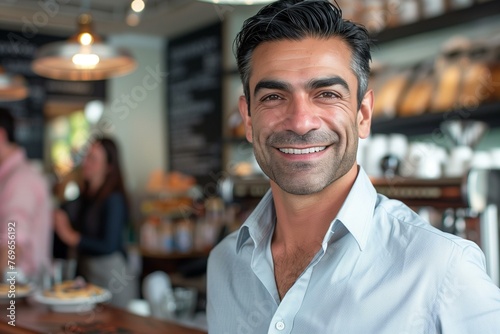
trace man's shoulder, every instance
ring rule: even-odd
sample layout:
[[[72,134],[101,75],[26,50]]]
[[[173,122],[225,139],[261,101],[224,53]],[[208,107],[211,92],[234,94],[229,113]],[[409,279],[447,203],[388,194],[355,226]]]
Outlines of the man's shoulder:
[[[221,240],[215,247],[211,250],[210,255],[211,256],[215,255],[216,256],[228,253],[228,252],[231,253],[236,254],[237,243],[239,230],[237,230],[232,232]]]
[[[15,191],[20,191],[24,192],[28,188],[30,194],[39,194],[41,193],[48,196],[49,188],[49,182],[47,178],[43,175],[41,171],[32,164],[27,161],[22,161],[24,162],[18,164],[4,181],[4,189],[11,189]]]
[[[480,249],[475,243],[453,234],[445,232],[434,226],[402,202],[386,198],[383,196],[379,196],[379,200],[375,210],[375,216],[376,224],[381,225],[383,230],[389,231],[390,235],[396,239],[402,240],[401,246],[406,248],[411,247],[424,247],[432,251],[440,251],[436,253],[442,253],[447,249],[451,251],[461,251],[469,247]]]

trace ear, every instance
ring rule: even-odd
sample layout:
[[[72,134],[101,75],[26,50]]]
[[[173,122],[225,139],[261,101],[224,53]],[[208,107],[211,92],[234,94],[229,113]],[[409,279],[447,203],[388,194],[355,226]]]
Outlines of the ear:
[[[252,125],[250,113],[248,104],[246,98],[242,95],[239,99],[239,111],[245,127],[246,136],[247,140],[251,143],[253,139],[252,132]]]
[[[366,92],[364,96],[357,114],[358,136],[363,139],[368,137],[370,133],[371,123],[373,110],[374,100],[374,95],[371,89]]]

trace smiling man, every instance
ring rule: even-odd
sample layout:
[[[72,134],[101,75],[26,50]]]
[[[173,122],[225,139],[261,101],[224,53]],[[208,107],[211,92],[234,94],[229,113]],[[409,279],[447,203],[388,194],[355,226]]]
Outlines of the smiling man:
[[[246,127],[246,137],[253,145],[257,161],[270,180],[271,188],[241,228],[222,241],[210,254],[208,270],[208,311],[209,332],[214,334],[265,333],[500,333],[500,292],[485,273],[483,253],[471,242],[435,229],[402,203],[377,194],[364,171],[356,162],[358,139],[369,136],[374,96],[367,88],[371,42],[365,28],[343,19],[341,10],[327,0],[281,0],[267,6],[245,22],[235,42],[237,60],[245,94],[239,100],[239,108]]]

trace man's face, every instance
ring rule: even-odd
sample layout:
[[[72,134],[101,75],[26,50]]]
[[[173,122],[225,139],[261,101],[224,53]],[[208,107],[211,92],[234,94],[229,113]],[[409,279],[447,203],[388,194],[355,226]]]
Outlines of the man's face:
[[[247,139],[253,143],[256,158],[263,171],[286,192],[299,195],[317,193],[349,171],[355,165],[358,137],[364,138],[369,135],[372,98],[372,92],[367,92],[358,113],[357,108],[357,80],[350,66],[351,60],[351,51],[345,42],[337,38],[322,39],[307,38],[299,41],[286,40],[262,43],[254,51],[251,64],[252,69],[249,83],[250,117],[248,113],[248,106],[244,98],[240,98],[240,112],[245,121]]]

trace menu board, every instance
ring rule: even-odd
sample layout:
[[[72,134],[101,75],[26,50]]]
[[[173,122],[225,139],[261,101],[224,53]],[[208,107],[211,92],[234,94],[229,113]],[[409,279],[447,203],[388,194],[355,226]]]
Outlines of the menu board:
[[[169,142],[168,153],[170,170],[180,172],[195,177],[200,185],[215,184],[218,174],[222,169],[222,88],[221,23],[213,25],[171,40],[167,45],[167,66],[168,74],[167,97],[167,115]]]
[[[13,31],[7,30],[0,30],[0,64],[7,73],[17,75],[23,75],[30,93],[25,99],[16,101],[0,101],[0,106],[9,109],[12,113],[16,120],[15,134],[17,143],[24,148],[28,157],[32,159],[43,159],[45,119],[44,114],[44,106],[48,99],[59,99],[64,98],[88,100],[93,99],[105,99],[105,81],[91,81],[87,82],[67,81],[62,81],[43,78],[35,74],[30,67],[39,47],[45,44],[64,40],[68,37],[53,36],[36,33],[30,30]]]

